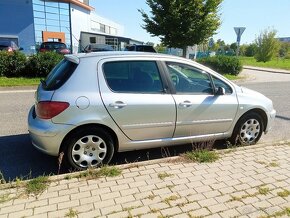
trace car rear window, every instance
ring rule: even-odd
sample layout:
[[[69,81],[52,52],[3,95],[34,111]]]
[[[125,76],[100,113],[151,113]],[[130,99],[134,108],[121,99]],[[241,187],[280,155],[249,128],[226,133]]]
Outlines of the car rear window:
[[[55,66],[44,81],[42,81],[42,83],[44,90],[55,90],[59,88],[68,80],[75,70],[77,66],[77,64],[65,59],[63,59],[59,64]]]

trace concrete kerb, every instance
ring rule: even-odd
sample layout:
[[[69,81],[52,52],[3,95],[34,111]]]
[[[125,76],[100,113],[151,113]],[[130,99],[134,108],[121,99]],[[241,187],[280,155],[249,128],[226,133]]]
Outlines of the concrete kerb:
[[[150,165],[171,162],[171,163],[179,160],[181,156],[175,156],[171,157],[168,157],[159,159],[137,162],[118,165],[114,165],[114,167],[116,167],[122,170],[135,167],[147,166]],[[220,154],[223,154],[230,149],[235,149],[235,151],[241,151],[249,149],[259,148],[267,146],[276,146],[280,145],[289,144],[290,142],[290,138],[289,140],[285,140],[276,142],[270,142],[258,144],[250,146],[248,146],[236,147],[227,149],[219,150],[214,150]],[[85,172],[83,171],[76,171],[78,172],[74,172],[58,175],[53,175],[48,177],[51,182],[64,180],[65,178],[78,176],[81,172]],[[12,186],[17,182],[11,182],[13,183],[4,184],[0,184],[0,190],[3,189],[10,189],[8,188]],[[28,183],[29,180],[24,181]]]
[[[247,66],[243,66],[243,69],[253,70],[266,72],[273,73],[286,74],[290,74],[290,71],[281,69],[265,68],[259,67]]]

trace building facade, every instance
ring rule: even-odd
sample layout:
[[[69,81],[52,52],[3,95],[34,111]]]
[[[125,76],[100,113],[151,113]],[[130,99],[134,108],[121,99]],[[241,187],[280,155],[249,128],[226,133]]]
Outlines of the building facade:
[[[56,41],[66,43],[73,53],[79,52],[84,45],[81,44],[82,32],[88,32],[96,35],[101,34],[101,38],[105,36],[105,43],[107,38],[113,39],[124,35],[124,27],[110,20],[97,15],[94,11],[94,8],[89,5],[89,0],[0,0],[0,40],[12,40],[20,47],[22,47],[24,52],[28,54],[35,53],[42,42],[49,41]]]

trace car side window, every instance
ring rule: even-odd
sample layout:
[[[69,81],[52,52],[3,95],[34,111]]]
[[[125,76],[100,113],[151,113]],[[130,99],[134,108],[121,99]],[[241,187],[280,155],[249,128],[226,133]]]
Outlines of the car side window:
[[[223,81],[213,76],[213,78],[212,76],[213,82],[215,86],[215,88],[221,87],[225,89],[225,93],[227,94],[231,94],[233,92],[231,87]]]
[[[163,92],[163,88],[162,83],[157,65],[155,61],[117,61],[113,62],[108,62],[104,63],[103,68],[104,76],[106,80],[107,84],[111,90],[115,92],[136,93],[159,93]]]
[[[213,94],[213,90],[211,80],[209,75],[205,72],[192,66],[184,64],[178,63],[167,62],[166,64],[171,80],[175,87],[177,95],[178,94],[186,93],[191,94],[208,94],[212,95]]]

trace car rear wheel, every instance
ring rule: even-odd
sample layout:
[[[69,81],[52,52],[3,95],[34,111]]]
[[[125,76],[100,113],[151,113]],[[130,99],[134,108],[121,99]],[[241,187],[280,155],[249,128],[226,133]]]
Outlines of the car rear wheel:
[[[252,145],[256,144],[259,140],[263,132],[264,127],[263,120],[259,114],[254,112],[251,112],[246,114],[238,121],[236,125],[230,141],[233,145]]]
[[[65,154],[64,154],[67,161],[70,166],[71,167],[77,170],[82,170],[90,168],[95,168],[103,164],[109,163],[114,153],[114,146],[112,138],[109,134],[100,128],[96,127],[86,127],[86,128],[78,130],[71,135],[68,139],[66,143]]]

